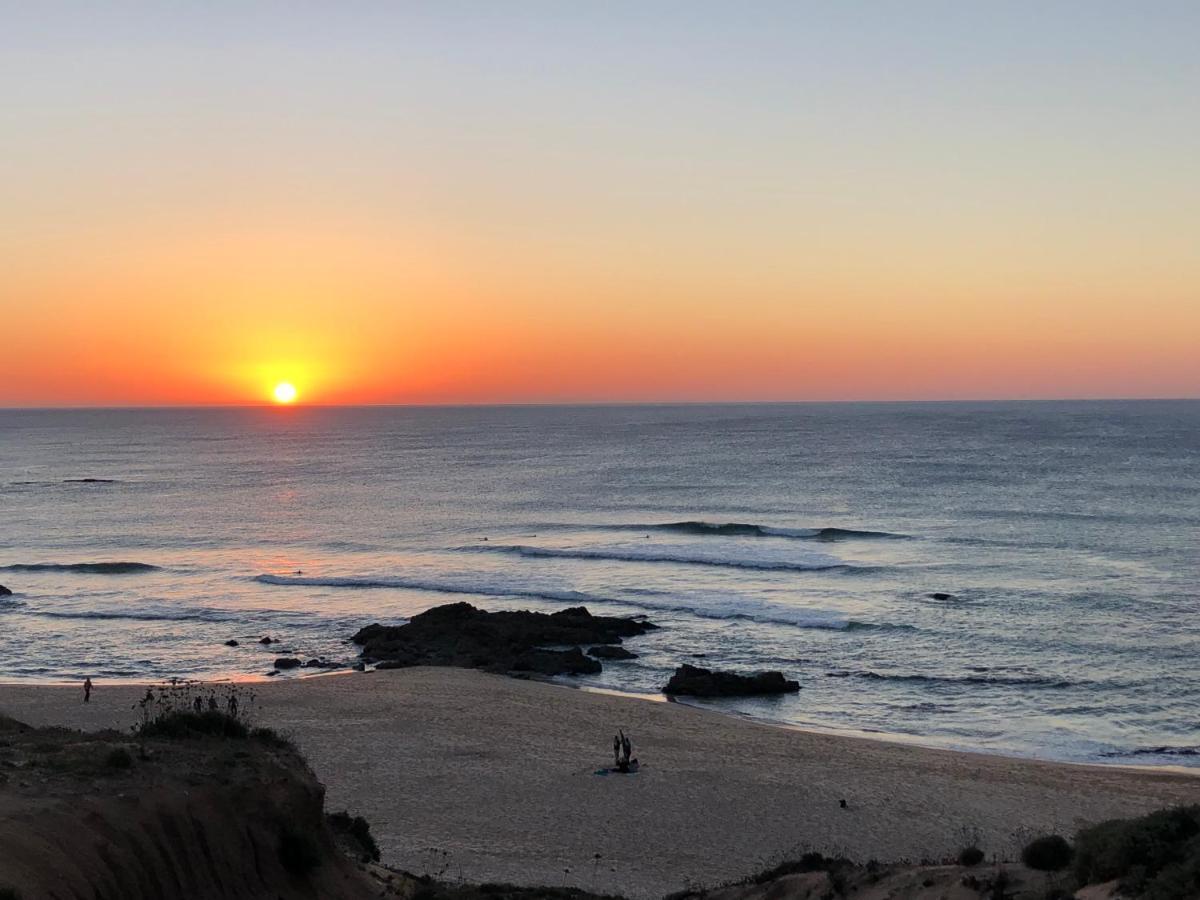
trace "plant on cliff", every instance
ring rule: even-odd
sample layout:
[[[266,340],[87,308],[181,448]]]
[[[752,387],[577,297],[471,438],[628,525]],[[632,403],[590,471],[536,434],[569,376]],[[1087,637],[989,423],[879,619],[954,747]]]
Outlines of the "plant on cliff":
[[[1023,850],[1021,856],[1022,862],[1031,869],[1050,872],[1059,871],[1067,867],[1071,862],[1074,852],[1070,844],[1061,835],[1047,835],[1033,839]]]
[[[378,862],[381,856],[379,848],[371,832],[369,823],[361,816],[352,816],[346,811],[327,814],[327,820],[335,836],[350,838],[357,843],[363,862]]]
[[[1117,879],[1124,894],[1152,900],[1186,900],[1200,896],[1200,804],[1161,810],[1136,819],[1106,821],[1081,831],[1076,838],[1075,874],[1081,884],[1100,883]]]

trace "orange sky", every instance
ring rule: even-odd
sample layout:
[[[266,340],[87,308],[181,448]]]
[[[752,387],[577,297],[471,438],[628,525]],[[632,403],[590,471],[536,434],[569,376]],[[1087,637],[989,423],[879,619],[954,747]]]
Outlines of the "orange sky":
[[[669,20],[586,22],[551,4],[528,34],[506,19],[472,31],[448,13],[380,11],[376,22],[345,20],[249,23],[241,44],[206,19],[83,23],[67,35],[26,14],[1,48],[0,77],[16,87],[0,183],[1,406],[265,403],[277,380],[293,381],[304,403],[381,403],[1200,396],[1200,140],[1195,57],[1171,29],[1110,21],[1094,57],[1067,21],[1045,23],[1044,47],[1006,21],[863,25],[825,12],[816,33],[786,10],[755,23]]]

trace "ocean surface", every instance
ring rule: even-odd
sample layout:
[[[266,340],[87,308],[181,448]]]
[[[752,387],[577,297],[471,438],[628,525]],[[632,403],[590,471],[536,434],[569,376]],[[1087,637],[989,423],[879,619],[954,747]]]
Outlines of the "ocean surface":
[[[798,696],[712,703],[727,711],[809,727],[895,736],[926,744],[1058,759],[1200,766],[1200,402],[1109,402],[441,408],[275,408],[168,410],[0,411],[0,581],[15,593],[0,599],[0,680],[97,680],[264,675],[280,653],[354,661],[349,634],[372,621],[397,622],[434,605],[464,600],[488,609],[588,607],[596,613],[646,615],[663,629],[626,643],[640,656],[575,684],[655,694],[681,661],[733,670],[781,669],[804,686]]]

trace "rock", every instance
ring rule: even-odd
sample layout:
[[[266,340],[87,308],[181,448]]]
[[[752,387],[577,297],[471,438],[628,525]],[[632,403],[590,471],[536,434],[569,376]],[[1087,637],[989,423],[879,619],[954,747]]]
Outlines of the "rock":
[[[582,674],[596,674],[603,670],[600,663],[584,654],[578,646],[565,651],[535,649],[522,654],[513,661],[510,667],[515,672],[531,672],[549,676],[561,674],[577,675]]]
[[[578,645],[611,645],[654,629],[655,625],[639,619],[594,616],[584,607],[574,607],[551,614],[522,611],[505,611],[490,613],[463,602],[436,607],[418,615],[402,626],[367,625],[351,638],[362,647],[362,660],[381,669],[423,665],[457,666],[501,673],[532,672],[546,675],[595,673],[601,670],[600,663],[581,652]]]
[[[707,697],[763,695],[798,692],[801,687],[797,681],[787,679],[778,671],[763,672],[750,676],[708,670],[686,664],[679,666],[663,690],[667,695],[685,695]]]
[[[361,672],[365,671],[366,667],[364,663],[360,661],[352,666],[352,670]]]
[[[597,658],[602,659],[625,660],[637,658],[637,654],[633,653],[621,646],[605,645],[591,647],[587,652],[588,655]]]
[[[231,647],[235,647],[239,646],[239,642],[234,639],[230,639],[225,642],[225,646]]]
[[[8,588],[0,584],[0,596],[10,596],[13,592]]]
[[[264,636],[258,641],[260,644],[267,645],[274,643],[274,640],[268,636]]]
[[[304,668],[311,668],[330,669],[341,668],[343,664],[333,661],[314,658],[304,663]]]
[[[299,667],[303,664],[298,658],[292,657],[279,657],[274,662],[276,669],[285,670]]]
[[[932,592],[927,595],[929,598],[941,601],[953,600],[957,598],[953,594],[944,592]]]

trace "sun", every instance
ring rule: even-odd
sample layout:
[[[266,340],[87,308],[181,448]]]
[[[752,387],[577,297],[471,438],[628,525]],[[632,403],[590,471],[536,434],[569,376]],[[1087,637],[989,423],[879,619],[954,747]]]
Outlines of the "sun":
[[[295,401],[298,395],[297,389],[292,383],[284,381],[275,385],[272,392],[273,397],[276,402],[282,404],[289,404]]]

